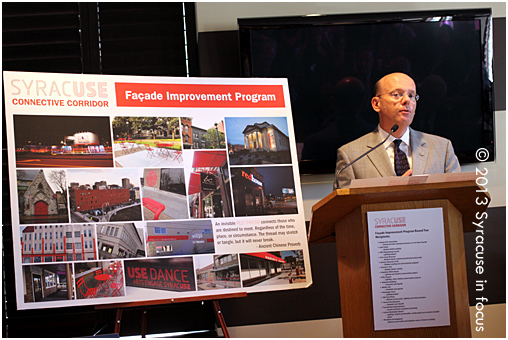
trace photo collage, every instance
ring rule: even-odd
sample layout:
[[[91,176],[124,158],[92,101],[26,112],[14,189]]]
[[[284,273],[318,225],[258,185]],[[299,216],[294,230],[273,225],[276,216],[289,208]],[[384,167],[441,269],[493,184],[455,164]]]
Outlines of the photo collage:
[[[177,292],[225,289],[306,282],[303,249],[246,253],[217,253],[215,247],[213,220],[219,218],[235,218],[298,214],[287,121],[286,117],[187,117],[14,115],[15,156],[22,267],[25,303],[35,302],[124,297],[155,289]]]

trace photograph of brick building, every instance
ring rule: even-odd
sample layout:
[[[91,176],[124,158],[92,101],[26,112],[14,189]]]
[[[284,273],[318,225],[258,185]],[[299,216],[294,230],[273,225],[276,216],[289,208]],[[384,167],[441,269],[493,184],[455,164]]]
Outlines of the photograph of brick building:
[[[97,230],[99,259],[129,258],[144,257],[145,255],[144,230],[141,226],[137,227],[135,223],[119,223],[117,224],[97,224]]]
[[[71,221],[76,222],[91,221],[98,222],[121,221],[132,221],[141,220],[140,177],[137,169],[111,169],[107,170],[101,169],[68,169],[69,189],[69,197],[71,212]]]
[[[57,171],[55,170],[16,170],[17,180],[18,204],[20,224],[37,223],[69,223],[67,204],[66,177],[64,170]]]
[[[24,300],[26,303],[31,302],[42,302],[62,300],[71,300],[73,296],[72,273],[71,264],[68,263],[64,264],[32,265],[23,266],[23,285],[25,288]]]
[[[225,149],[225,138],[224,121],[220,118],[213,116],[201,116],[199,117],[182,117],[180,118],[182,129],[182,138],[184,149]]]
[[[97,260],[95,228],[93,224],[56,224],[54,225],[38,225],[21,227],[21,255],[23,263],[59,262],[66,261]]]

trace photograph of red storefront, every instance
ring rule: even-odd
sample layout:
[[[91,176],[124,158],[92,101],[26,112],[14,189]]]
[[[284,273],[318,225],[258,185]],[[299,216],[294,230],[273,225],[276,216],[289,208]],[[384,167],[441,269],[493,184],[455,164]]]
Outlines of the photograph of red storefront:
[[[195,260],[196,273],[198,290],[207,290],[233,288],[241,288],[238,254],[224,254],[222,255],[204,256],[196,257]]]
[[[295,283],[296,267],[296,263],[298,263],[298,270],[299,282],[305,282],[303,261],[300,261],[302,252],[298,251],[260,252],[252,253],[240,254],[241,276],[243,286],[246,287],[257,285],[277,285],[282,284]]]
[[[231,217],[233,216],[229,173],[226,153],[225,149],[220,151],[188,151],[193,153],[192,169],[189,169],[189,173],[188,194],[191,218],[208,218]]]
[[[281,251],[277,252],[265,252],[241,254],[240,256],[241,264],[241,274],[243,286],[246,287],[256,285],[278,275],[282,272],[284,265],[287,262],[281,258]]]
[[[293,168],[289,166],[261,166],[259,167],[231,167],[231,174],[235,211],[235,216],[253,216],[268,215],[291,214],[297,214],[298,210],[296,201]]]
[[[95,227],[91,224],[69,225],[41,225],[21,227],[21,241],[22,259],[23,263],[57,262],[83,260],[96,260],[96,236]]]
[[[192,254],[213,253],[215,249],[214,244],[212,225],[210,220],[200,220],[198,221],[172,221],[156,223],[157,222],[147,222],[147,248],[149,257],[156,256],[185,255]]]

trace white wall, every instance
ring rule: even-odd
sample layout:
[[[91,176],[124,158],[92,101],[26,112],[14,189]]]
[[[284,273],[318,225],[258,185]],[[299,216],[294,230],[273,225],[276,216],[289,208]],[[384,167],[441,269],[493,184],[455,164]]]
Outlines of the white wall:
[[[506,3],[504,2],[363,2],[360,1],[356,2],[240,2],[196,2],[196,11],[198,32],[216,31],[237,30],[237,18],[254,18],[261,17],[294,16],[312,14],[337,14],[405,11],[451,9],[492,8],[494,17],[505,17],[506,9]]]
[[[379,2],[272,2],[197,2],[196,7],[196,13],[199,32],[233,30],[237,29],[237,18],[248,18],[278,16],[291,16],[311,14],[337,14],[406,11],[417,10],[492,8],[493,17],[506,17],[506,2],[393,2],[389,3]],[[475,171],[476,167],[480,169],[487,168],[489,182],[487,187],[492,198],[491,207],[497,207],[506,206],[506,111],[495,112],[497,154],[496,161],[483,164],[471,164],[463,167],[463,171]],[[332,191],[334,176],[330,175],[314,175],[302,176],[301,180],[306,220],[310,220],[312,206]]]

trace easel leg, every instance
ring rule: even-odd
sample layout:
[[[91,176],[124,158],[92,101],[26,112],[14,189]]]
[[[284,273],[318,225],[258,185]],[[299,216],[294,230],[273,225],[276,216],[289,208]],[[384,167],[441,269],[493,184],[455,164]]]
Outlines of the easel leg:
[[[229,332],[228,332],[227,328],[223,315],[221,311],[220,306],[217,300],[213,300],[212,302],[217,320],[221,328],[225,338],[230,338]]]
[[[122,315],[122,309],[120,308],[117,309],[116,317],[115,328],[115,332],[116,334],[120,334],[121,319]]]
[[[147,311],[145,306],[143,309],[142,315],[141,336],[142,338],[146,338],[147,324]]]

